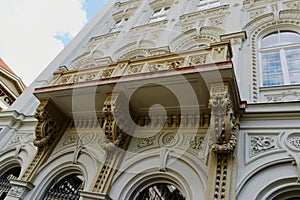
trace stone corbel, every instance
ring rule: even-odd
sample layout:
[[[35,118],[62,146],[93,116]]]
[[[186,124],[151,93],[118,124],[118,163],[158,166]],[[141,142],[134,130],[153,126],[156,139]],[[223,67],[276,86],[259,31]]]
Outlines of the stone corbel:
[[[36,136],[36,138],[33,142],[35,146],[39,147],[39,148],[48,146],[52,144],[52,143],[63,129],[66,125],[66,121],[67,117],[65,115],[54,103],[51,99],[46,99],[48,100],[42,100],[34,115],[34,116],[38,121],[35,132]]]
[[[104,103],[102,111],[104,118],[103,130],[105,135],[101,138],[99,142],[101,147],[106,151],[106,157],[98,173],[98,177],[93,187],[92,191],[105,195],[109,194],[109,190],[111,185],[112,179],[118,168],[123,158],[126,149],[129,143],[131,137],[130,135],[131,131],[134,127],[128,119],[129,115],[129,105],[128,101],[125,96],[121,93],[109,93]]]
[[[20,179],[24,181],[33,181],[35,177],[37,171],[40,165],[42,165],[48,158],[57,143],[61,137],[64,131],[68,124],[68,119],[64,113],[59,109],[51,99],[45,99],[47,100],[42,100],[35,113],[34,116],[38,121],[35,132],[36,139],[33,141],[34,145],[38,147],[37,151],[33,159],[30,164],[24,172]]]
[[[217,87],[212,87],[210,93],[211,97],[209,101],[209,106],[211,109],[211,136],[210,143],[212,146],[212,151],[218,153],[228,153],[233,152],[237,144],[236,133],[237,125],[234,113],[232,107],[232,103],[227,88],[224,86],[219,86]]]
[[[114,150],[114,147],[119,147],[123,149],[127,147],[128,142],[128,138],[132,130],[133,126],[128,118],[130,117],[129,112],[126,112],[126,107],[123,106],[129,106],[123,103],[128,101],[124,99],[125,97],[121,93],[115,94],[109,93],[104,103],[102,111],[104,115],[105,119],[104,123],[103,128],[105,134],[105,138],[102,138],[100,142],[103,149],[110,151]]]

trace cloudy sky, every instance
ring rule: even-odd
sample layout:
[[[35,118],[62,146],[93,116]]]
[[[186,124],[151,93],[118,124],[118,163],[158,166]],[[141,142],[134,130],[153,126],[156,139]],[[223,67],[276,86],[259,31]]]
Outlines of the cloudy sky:
[[[106,0],[0,0],[0,56],[14,71],[24,82],[28,86],[38,75],[54,58],[64,47],[102,7]]]

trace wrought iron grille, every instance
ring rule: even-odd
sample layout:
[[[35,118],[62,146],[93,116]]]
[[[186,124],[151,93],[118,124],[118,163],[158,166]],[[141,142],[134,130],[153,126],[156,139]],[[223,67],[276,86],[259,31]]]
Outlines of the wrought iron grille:
[[[148,187],[140,192],[135,200],[185,200],[185,198],[179,190],[179,189],[172,185],[162,183],[164,184],[155,184]]]
[[[20,173],[21,169],[20,167],[16,167],[7,171],[2,174],[0,172],[0,200],[4,200],[7,194],[11,188],[12,186],[10,182],[11,179],[17,179]]]
[[[61,180],[49,187],[49,188],[46,192],[43,198],[43,200],[78,200],[80,197],[79,191],[82,187],[83,183],[83,180],[79,177],[81,176],[74,174],[70,174],[72,175],[67,176]]]

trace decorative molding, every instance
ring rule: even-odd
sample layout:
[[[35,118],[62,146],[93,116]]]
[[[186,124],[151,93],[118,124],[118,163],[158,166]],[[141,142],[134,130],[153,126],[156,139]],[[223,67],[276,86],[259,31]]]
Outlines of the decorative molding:
[[[217,167],[216,174],[215,184],[214,193],[214,200],[221,200],[230,199],[228,190],[229,190],[228,185],[230,185],[230,175],[229,171],[230,169],[228,165],[229,157],[227,154],[219,154],[218,153],[217,158],[216,169]]]
[[[199,115],[183,114],[178,114],[168,115],[166,119],[165,120],[162,116],[156,115],[158,116],[152,116],[152,123],[150,123],[150,119],[149,116],[139,116],[137,123],[139,126],[151,128],[156,128],[160,127],[169,128],[176,128],[180,127],[187,128],[191,127],[192,128],[200,127],[203,128],[207,128],[209,125],[210,119],[210,115],[204,113]],[[165,124],[161,123],[165,122]]]
[[[286,139],[286,144],[289,148],[291,150],[294,152],[297,152],[297,154],[300,150],[300,133],[293,133],[289,135]]]
[[[205,149],[203,149],[204,136],[187,136],[186,139],[186,145],[190,148],[195,150],[201,152]]]
[[[272,91],[273,94],[264,94],[262,90],[261,93],[263,94],[264,98],[267,102],[282,102],[295,101],[299,101],[300,99],[300,92],[296,90],[284,90],[286,91],[281,91],[280,93]]]
[[[142,138],[138,138],[137,144],[136,147],[137,145],[137,150],[150,146],[152,146],[154,144],[155,136],[151,136],[151,137]]]
[[[251,136],[250,139],[250,156],[252,157],[270,150],[275,148],[275,141],[276,137],[274,136]]]
[[[159,145],[162,147],[169,147],[173,146],[177,144],[179,139],[178,134],[177,134],[173,132],[168,132],[166,133],[162,132],[162,135],[159,140]]]

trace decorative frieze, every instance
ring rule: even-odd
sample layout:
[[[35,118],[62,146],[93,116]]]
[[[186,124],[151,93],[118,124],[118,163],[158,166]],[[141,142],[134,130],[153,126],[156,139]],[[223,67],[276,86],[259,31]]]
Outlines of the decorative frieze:
[[[290,1],[282,3],[286,6],[286,9],[291,9],[295,10],[300,9],[300,2],[296,1]]]
[[[280,14],[279,12],[280,19],[287,19],[300,20],[300,11],[295,9],[296,10],[286,10],[280,11]]]
[[[219,26],[223,24],[224,22],[225,16],[220,16],[218,17],[210,18],[209,22],[210,26]]]

